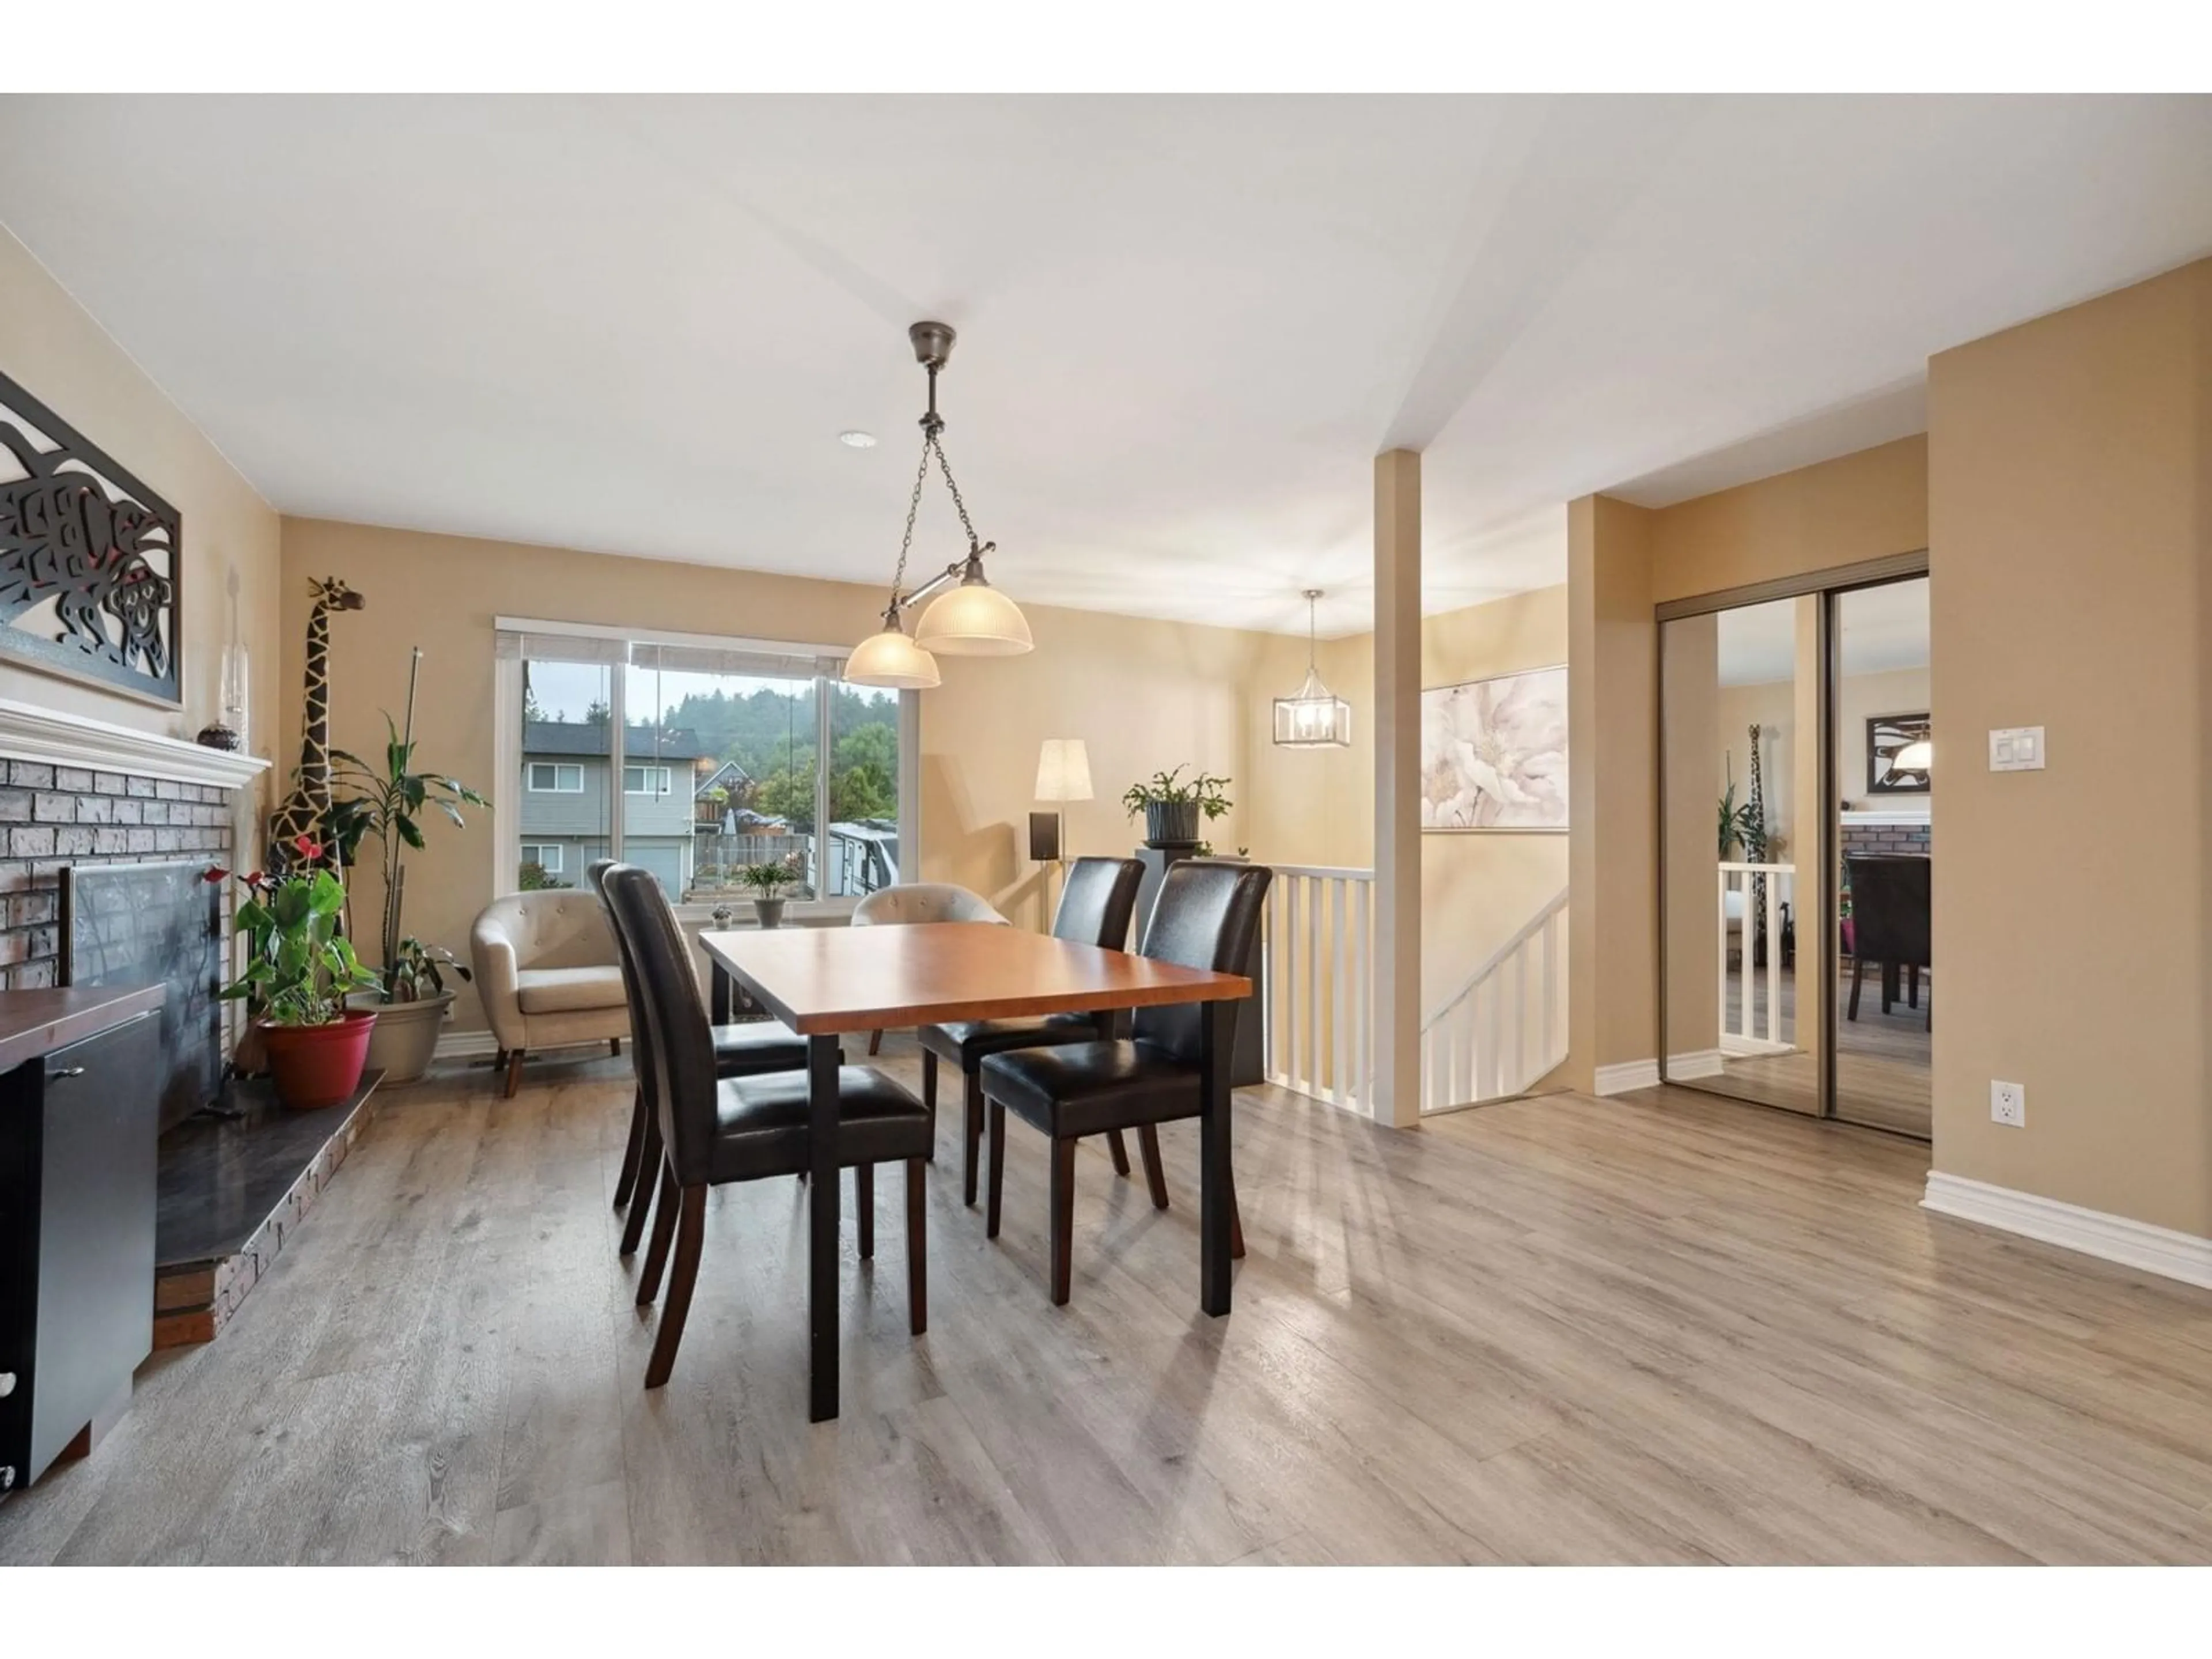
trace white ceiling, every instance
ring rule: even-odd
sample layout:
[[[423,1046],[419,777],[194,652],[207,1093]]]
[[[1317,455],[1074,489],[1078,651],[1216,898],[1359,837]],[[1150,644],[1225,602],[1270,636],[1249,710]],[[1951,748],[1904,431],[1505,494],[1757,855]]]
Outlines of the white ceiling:
[[[1844,592],[1837,602],[1842,673],[1846,677],[1929,666],[1929,580],[1921,578]],[[1725,686],[1793,681],[1796,670],[1795,599],[1783,599],[1721,612],[1717,619],[1718,682]]]
[[[943,391],[949,450],[1005,587],[1022,599],[1303,631],[1302,586],[1323,585],[1325,632],[1368,625],[1370,456],[1391,442],[1424,447],[1429,610],[1563,579],[1565,500],[1599,489],[1659,503],[1918,429],[1928,354],[2212,252],[2212,99],[1745,98],[10,98],[0,101],[0,217],[285,512],[886,582],[911,475],[922,386],[903,330],[927,315],[962,331]],[[948,506],[925,507],[923,559],[957,550]],[[854,426],[884,441],[863,453],[836,441]],[[32,388],[67,414],[67,386]]]

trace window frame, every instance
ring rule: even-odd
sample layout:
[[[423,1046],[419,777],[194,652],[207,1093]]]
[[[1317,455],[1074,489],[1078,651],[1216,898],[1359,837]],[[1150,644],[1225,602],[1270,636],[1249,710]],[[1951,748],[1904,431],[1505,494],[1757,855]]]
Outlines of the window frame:
[[[673,769],[667,764],[651,762],[626,763],[623,767],[623,795],[649,799],[665,799],[673,794]],[[642,779],[647,775],[658,773],[662,781],[662,787],[657,789],[644,787],[633,789],[629,786],[628,773],[631,770],[640,771]]]
[[[563,763],[552,761],[530,760],[526,762],[526,791],[530,793],[563,794],[580,794],[586,792],[581,763]],[[555,781],[550,786],[540,787],[535,781],[535,774],[541,768],[551,770]],[[565,771],[574,774],[576,781],[574,788],[562,787],[559,776]]]
[[[711,635],[501,616],[494,617],[494,640],[508,634],[551,635],[638,645],[696,646],[843,660],[851,647],[797,641]],[[896,786],[898,832],[893,860],[902,882],[919,879],[921,721],[921,693],[896,691],[898,759]],[[525,664],[520,657],[495,654],[495,775],[514,777],[522,769],[521,734]],[[829,840],[832,746],[829,739],[834,708],[829,688],[847,683],[835,674],[812,675],[816,693],[816,820],[819,839]],[[517,892],[521,832],[518,812],[503,804],[512,798],[495,792],[491,810],[496,893]],[[628,765],[623,746],[627,732],[626,675],[617,665],[610,673],[610,769]],[[835,925],[848,919],[859,896],[790,901],[786,916],[790,922]],[[679,920],[692,927],[706,923],[718,904],[735,905],[735,895],[712,901],[687,900],[674,906]],[[619,810],[609,815],[609,856],[619,857],[623,831]],[[817,855],[826,873],[830,854],[825,846]],[[746,907],[740,907],[740,926],[751,925]]]
[[[562,875],[565,849],[560,842],[518,842],[518,863],[536,862],[547,875]],[[550,851],[555,855],[551,862],[548,863],[541,854]],[[533,860],[526,855],[534,848],[541,856]]]

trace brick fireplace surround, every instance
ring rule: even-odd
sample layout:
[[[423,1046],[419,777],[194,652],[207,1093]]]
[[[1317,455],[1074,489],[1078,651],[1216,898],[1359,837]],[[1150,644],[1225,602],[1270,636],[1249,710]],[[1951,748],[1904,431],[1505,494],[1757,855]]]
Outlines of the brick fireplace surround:
[[[1927,816],[1913,817],[1899,813],[1846,813],[1841,822],[1841,849],[1844,856],[1912,855],[1930,856],[1932,842],[1931,820]]]
[[[228,864],[234,837],[229,789],[220,785],[30,761],[6,761],[0,787],[0,902],[4,902],[4,926],[0,926],[0,971],[9,989],[55,985],[60,958],[58,890],[64,866],[190,858]]]
[[[62,963],[60,889],[65,866],[185,860],[229,864],[234,848],[252,849],[259,839],[259,786],[269,761],[10,699],[0,699],[0,984],[11,990],[55,985]],[[243,1247],[218,1261],[181,1264],[172,1273],[158,1269],[153,1291],[157,1346],[208,1340],[243,1297],[341,1161],[349,1139],[325,1151]],[[172,1137],[164,1136],[165,1183]]]

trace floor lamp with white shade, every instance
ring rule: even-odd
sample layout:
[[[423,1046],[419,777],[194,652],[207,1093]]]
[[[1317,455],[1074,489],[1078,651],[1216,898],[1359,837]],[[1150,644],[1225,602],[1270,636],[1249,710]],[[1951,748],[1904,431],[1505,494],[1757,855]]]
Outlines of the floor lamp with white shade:
[[[1085,740],[1078,738],[1042,740],[1034,793],[1036,800],[1054,803],[1055,811],[1030,814],[1030,859],[1045,865],[1064,862],[1066,854],[1060,805],[1071,801],[1088,801],[1094,798]]]

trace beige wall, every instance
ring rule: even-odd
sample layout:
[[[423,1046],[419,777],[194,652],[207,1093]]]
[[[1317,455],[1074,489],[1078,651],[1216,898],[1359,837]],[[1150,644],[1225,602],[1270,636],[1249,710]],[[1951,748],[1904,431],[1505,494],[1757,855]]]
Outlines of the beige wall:
[[[1940,1007],[1935,1026],[1935,1157],[1937,1169],[2200,1235],[2212,1235],[2212,1099],[2208,1099],[2208,791],[2212,791],[2206,722],[2212,691],[2212,260],[1935,357],[1929,374],[1933,687],[1955,765],[1945,770],[1933,920]],[[2045,726],[2048,769],[1996,775],[1978,763],[1983,732],[1993,726]],[[1989,1121],[1988,1082],[1996,1077],[2027,1085],[2027,1127],[2006,1129]]]
[[[1044,918],[1042,884],[1026,852],[1038,748],[1044,737],[1083,737],[1099,799],[1066,808],[1067,845],[1075,853],[1124,853],[1141,838],[1117,798],[1139,776],[1184,762],[1235,778],[1237,810],[1212,828],[1214,845],[1274,860],[1264,803],[1296,804],[1304,791],[1284,786],[1306,757],[1274,752],[1250,714],[1250,702],[1295,687],[1304,647],[1272,635],[1026,606],[1038,648],[1016,659],[941,659],[945,684],[922,696],[919,878],[968,884],[1032,925]],[[366,609],[332,619],[333,741],[366,753],[382,740],[381,710],[403,708],[410,646],[425,649],[418,726],[423,763],[493,789],[493,619],[500,614],[834,644],[856,641],[876,627],[881,592],[855,585],[290,518],[283,522],[285,768],[297,745],[309,578],[338,575],[366,596]],[[431,826],[429,848],[409,857],[408,927],[424,938],[464,949],[471,920],[492,894],[494,845],[487,825]],[[465,994],[456,1016],[464,1029],[482,1022]],[[1260,664],[1296,663],[1279,687]]]
[[[1281,861],[1364,868],[1372,864],[1374,761],[1372,704],[1374,636],[1370,632],[1320,643],[1316,660],[1327,684],[1352,704],[1354,743],[1349,750],[1272,751],[1270,699],[1295,689],[1305,669],[1305,643],[1282,638],[1267,640],[1256,659],[1250,742],[1267,763],[1249,767],[1269,858]],[[1422,1002],[1425,1018],[1453,994],[1471,972],[1567,882],[1568,837],[1554,833],[1487,833],[1422,836]],[[1567,587],[1563,584],[1423,618],[1422,686],[1431,688],[1564,663],[1567,659]]]
[[[1652,514],[1653,602],[1659,603],[1928,548],[1928,440],[1917,435],[1656,510]]]
[[[255,671],[250,737],[252,751],[270,755],[280,703],[276,677],[278,516],[152,381],[11,235],[0,229],[0,368],[167,499],[181,514],[185,599],[182,712],[27,669],[0,665],[0,696],[174,737],[188,738],[218,716],[221,659],[229,635],[228,578],[234,570],[240,582],[240,623]]]
[[[1570,1054],[1565,1073],[1576,1087],[1593,1088],[1602,1068],[1657,1058],[1656,643],[1652,592],[1655,513],[1598,495],[1577,500],[1569,507],[1570,770]]]
[[[1125,855],[1142,841],[1143,820],[1129,818],[1119,799],[1130,784],[1178,763],[1231,777],[1234,809],[1204,831],[1216,850],[1227,854],[1245,845],[1263,862],[1292,858],[1284,847],[1299,837],[1274,835],[1278,809],[1296,826],[1297,793],[1280,785],[1306,757],[1274,750],[1249,714],[1252,703],[1294,689],[1304,664],[1275,690],[1258,669],[1290,642],[1257,633],[1025,605],[1037,648],[1014,659],[940,659],[944,685],[922,696],[921,865],[924,878],[954,881],[983,893],[1016,918],[1040,926],[1047,920],[1038,867],[1027,860],[1027,813],[1043,809],[1032,798],[1040,747],[1048,736],[1084,739],[1097,798],[1064,809],[1068,853]]]
[[[2212,686],[2212,260],[1939,356],[1929,365],[1930,434],[1643,515],[1600,497],[1574,503],[1570,522],[1576,681],[1577,1054],[1621,1060],[1650,998],[1636,860],[1614,861],[1624,825],[1650,817],[1640,778],[1606,764],[1604,742],[1629,757],[1651,702],[1626,599],[1644,559],[1650,603],[1928,547],[1930,565],[1931,665],[1928,701],[1960,762],[1946,769],[1935,902],[1935,1166],[1939,1170],[2203,1236],[2212,1236],[2212,1095],[2205,1033],[2212,1020],[2212,763],[2206,727]],[[1992,775],[1979,761],[1984,731],[2017,723],[2045,726],[2051,763],[2040,773]],[[2028,1127],[2007,1130],[1988,1121],[1988,1083],[1995,1077],[2029,1086]],[[2113,781],[2124,780],[2126,831],[2114,832]],[[1586,937],[1616,959],[1585,963]],[[1863,759],[1843,793],[1863,797]]]

